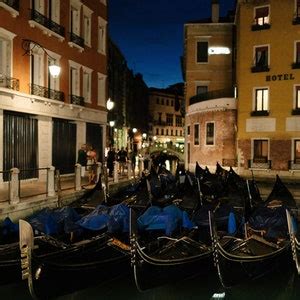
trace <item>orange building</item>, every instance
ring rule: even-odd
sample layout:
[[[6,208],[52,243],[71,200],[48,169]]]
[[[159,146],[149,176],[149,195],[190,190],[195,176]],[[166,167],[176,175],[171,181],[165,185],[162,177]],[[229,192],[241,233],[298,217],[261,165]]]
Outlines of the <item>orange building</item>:
[[[107,86],[106,82],[107,72],[107,5],[106,0],[97,1],[91,0],[26,0],[22,1],[14,0],[10,1],[0,0],[0,170],[8,170],[15,166],[21,169],[33,169],[47,167],[53,165],[63,173],[73,173],[77,157],[77,152],[81,144],[88,143],[95,147],[100,161],[102,161],[107,119],[107,112],[105,107],[107,95]],[[58,64],[62,70],[57,78],[51,76],[48,66]],[[35,178],[39,176],[36,172],[21,173],[21,178]]]

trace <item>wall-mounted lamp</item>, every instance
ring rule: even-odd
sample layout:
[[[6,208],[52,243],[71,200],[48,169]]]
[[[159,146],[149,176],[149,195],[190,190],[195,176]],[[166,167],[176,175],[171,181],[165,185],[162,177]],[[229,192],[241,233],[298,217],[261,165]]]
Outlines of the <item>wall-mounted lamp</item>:
[[[114,103],[115,102],[111,101],[110,97],[107,101],[106,106],[106,107],[109,111],[113,109],[114,105]]]
[[[56,59],[51,56],[45,49],[45,48],[38,43],[32,40],[28,39],[23,39],[22,43],[22,47],[24,51],[25,51],[23,55],[31,55],[33,50],[36,48],[42,49],[44,52],[50,59],[49,71],[51,75],[53,78],[57,78],[59,76],[61,69],[61,67],[56,63]]]
[[[138,132],[137,131],[137,128],[133,128],[132,131],[134,133]]]
[[[115,121],[109,121],[109,125],[110,127],[114,127],[115,125]]]

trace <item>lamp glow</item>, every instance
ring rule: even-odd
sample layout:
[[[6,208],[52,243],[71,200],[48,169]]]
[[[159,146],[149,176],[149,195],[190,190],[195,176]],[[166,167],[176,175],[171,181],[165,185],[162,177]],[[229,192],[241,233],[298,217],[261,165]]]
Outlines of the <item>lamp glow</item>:
[[[115,125],[115,121],[109,121],[109,123],[110,127],[114,127]]]
[[[53,78],[57,78],[59,75],[61,71],[61,67],[55,63],[51,63],[53,64],[49,65],[49,69],[50,73]]]
[[[134,133],[138,132],[137,131],[137,128],[133,128],[132,131]]]
[[[208,54],[212,55],[225,54],[230,54],[230,49],[227,47],[209,47],[208,52]]]
[[[142,136],[145,140],[147,138],[147,134],[145,133],[143,133]]]
[[[108,110],[112,110],[114,106],[114,102],[112,101],[111,100],[110,98],[107,100],[106,107]]]

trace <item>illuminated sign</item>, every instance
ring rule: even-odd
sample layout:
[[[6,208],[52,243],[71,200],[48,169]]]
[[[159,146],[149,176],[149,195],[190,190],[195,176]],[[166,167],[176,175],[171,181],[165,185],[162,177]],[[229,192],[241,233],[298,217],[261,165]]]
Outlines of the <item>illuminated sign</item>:
[[[208,52],[209,55],[213,55],[226,54],[230,54],[230,49],[227,47],[209,47]]]

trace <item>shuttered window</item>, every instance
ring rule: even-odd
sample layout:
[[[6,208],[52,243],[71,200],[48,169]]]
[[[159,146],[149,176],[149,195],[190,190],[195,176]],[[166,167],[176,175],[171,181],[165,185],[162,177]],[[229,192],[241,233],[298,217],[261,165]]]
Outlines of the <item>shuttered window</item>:
[[[259,25],[269,24],[269,8],[270,7],[267,6],[263,7],[255,8],[255,22],[258,26]]]

